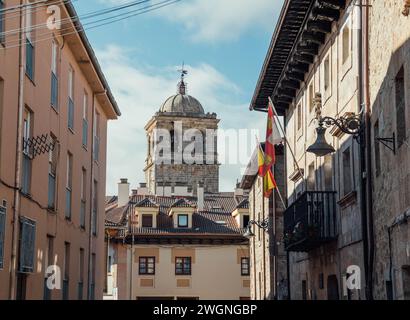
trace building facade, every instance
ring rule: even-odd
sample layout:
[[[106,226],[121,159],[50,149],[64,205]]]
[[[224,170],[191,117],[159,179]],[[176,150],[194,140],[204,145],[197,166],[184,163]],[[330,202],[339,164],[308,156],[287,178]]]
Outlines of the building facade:
[[[316,131],[318,117],[348,117],[361,112],[360,56],[361,22],[361,7],[355,5],[357,1],[307,1],[287,0],[284,4],[257,86],[251,106],[252,110],[266,110],[270,95],[279,114],[283,116],[287,138],[285,170],[288,207],[284,213],[284,246],[289,255],[290,299],[364,299],[366,284],[365,244],[367,240],[366,231],[362,229],[363,219],[363,182],[361,160],[362,149],[358,141],[335,125],[327,130],[325,139],[337,151],[322,158],[306,151],[317,139]],[[351,268],[359,270],[358,285],[352,290],[347,290],[345,279],[351,275]]]
[[[217,138],[216,134],[219,121],[215,113],[205,113],[201,103],[196,99],[186,93],[187,89],[183,74],[181,81],[178,85],[178,93],[170,97],[163,103],[160,109],[146,125],[148,149],[145,171],[147,187],[151,193],[160,195],[159,189],[163,190],[161,195],[171,195],[177,188],[188,186],[189,191],[196,195],[197,184],[203,184],[205,192],[214,193],[219,192],[219,167],[217,151]]]
[[[373,200],[374,232],[375,239],[374,278],[374,298],[380,299],[410,300],[410,228],[408,222],[410,215],[410,107],[410,18],[408,14],[409,3],[405,1],[368,1],[372,8],[368,10],[369,20],[369,43],[368,47],[369,59],[369,103],[372,112],[371,121],[372,130]]]
[[[245,230],[244,223],[250,219],[247,199],[237,189],[237,194],[205,194],[203,187],[198,187],[198,197],[182,196],[162,196],[148,195],[138,190],[131,195],[119,192],[119,196],[109,200],[106,215],[107,245],[107,283],[105,299],[134,300],[246,300],[250,298],[249,257],[249,241],[243,237]],[[123,203],[122,196],[130,200],[120,208],[117,203]]]
[[[103,291],[104,265],[104,218],[105,196],[107,120],[118,118],[120,112],[91,47],[77,19],[69,19],[77,16],[71,1],[51,2],[58,6],[63,23],[60,29],[49,30],[44,26],[51,14],[47,13],[48,0],[39,5],[26,1],[1,0],[1,32],[0,55],[0,282],[0,299],[101,299]],[[51,274],[57,277],[48,287],[47,280]],[[34,27],[43,23],[43,28]]]
[[[260,222],[265,221],[269,221],[269,229],[265,230],[255,227],[253,231],[255,235],[250,240],[250,278],[251,300],[283,300],[288,299],[288,281],[287,256],[282,239],[283,239],[283,214],[284,208],[278,195],[275,190],[271,198],[267,199],[264,195],[263,186],[263,178],[258,176],[257,148],[252,157],[241,182],[241,188],[248,190],[249,196],[249,219]],[[274,176],[279,191],[283,193],[285,190],[284,151],[282,146],[276,146],[276,162],[273,169]]]

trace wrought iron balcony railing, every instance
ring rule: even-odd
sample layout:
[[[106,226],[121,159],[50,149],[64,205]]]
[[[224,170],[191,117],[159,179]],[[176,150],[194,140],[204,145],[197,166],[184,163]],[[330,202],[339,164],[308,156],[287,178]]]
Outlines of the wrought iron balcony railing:
[[[316,192],[305,192],[284,212],[284,237],[285,247],[286,251],[305,252],[310,251],[326,243],[336,240],[337,236],[336,205],[336,192],[314,191]]]

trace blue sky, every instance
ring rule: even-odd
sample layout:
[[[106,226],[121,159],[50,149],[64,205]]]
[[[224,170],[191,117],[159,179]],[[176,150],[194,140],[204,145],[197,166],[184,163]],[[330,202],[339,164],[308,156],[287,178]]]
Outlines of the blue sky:
[[[187,80],[189,93],[200,100],[206,111],[216,112],[221,120],[221,129],[240,129],[263,128],[266,121],[264,114],[247,111],[276,21],[283,0],[183,0],[178,3],[152,12],[88,31],[87,34],[94,48],[123,114],[119,120],[109,124],[107,185],[107,193],[114,194],[117,188],[116,184],[120,178],[126,177],[130,179],[133,187],[137,187],[137,183],[144,181],[143,168],[146,155],[144,125],[170,95],[174,94],[179,77],[177,70],[184,60],[189,72]],[[231,191],[234,187],[236,180],[241,177],[244,162],[234,165],[227,164],[221,167],[221,191]],[[130,0],[76,0],[74,4],[80,16],[86,13],[128,2]],[[250,156],[255,139],[249,136],[249,141],[241,145],[239,152],[244,159]],[[152,4],[162,0],[151,0]]]

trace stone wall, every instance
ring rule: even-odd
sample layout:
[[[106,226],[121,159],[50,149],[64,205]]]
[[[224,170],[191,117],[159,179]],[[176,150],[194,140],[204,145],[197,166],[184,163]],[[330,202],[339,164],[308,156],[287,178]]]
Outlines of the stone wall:
[[[390,0],[379,1],[371,0],[369,45],[370,59],[370,98],[372,111],[373,141],[372,159],[373,163],[373,197],[375,248],[375,260],[374,295],[376,299],[387,299],[391,280],[393,284],[393,299],[410,299],[409,285],[410,245],[410,225],[406,224],[405,213],[409,214],[410,206],[410,61],[410,17],[403,16],[404,1]],[[379,143],[380,157],[376,155],[375,126],[378,122],[379,131],[378,136],[384,138],[391,138],[395,133],[397,142],[397,119],[403,117],[406,124],[406,140],[397,150],[395,154]],[[403,66],[404,69],[405,103],[404,113],[397,114],[396,107],[396,76]],[[376,170],[376,158],[380,159],[380,170]],[[389,231],[392,237],[389,241]],[[402,219],[400,225],[400,215]]]

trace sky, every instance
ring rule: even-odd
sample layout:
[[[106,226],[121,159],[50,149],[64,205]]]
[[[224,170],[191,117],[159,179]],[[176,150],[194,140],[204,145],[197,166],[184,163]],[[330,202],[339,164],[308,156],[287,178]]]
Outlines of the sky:
[[[222,158],[226,153],[238,152],[239,163],[222,165],[220,171],[220,191],[232,191],[237,181],[242,175],[256,142],[252,129],[258,129],[263,136],[266,125],[266,114],[249,111],[249,106],[282,4],[284,0],[181,0],[175,4],[121,21],[86,31],[122,114],[118,120],[109,122],[108,128],[107,183],[107,194],[116,194],[119,178],[128,178],[131,183],[131,188],[137,188],[139,183],[145,181],[143,170],[147,153],[144,126],[168,97],[176,93],[177,84],[180,76],[178,70],[184,62],[189,73],[186,79],[188,86],[188,93],[200,101],[206,112],[215,112],[221,120],[220,128],[224,130],[249,129],[246,138],[239,139],[237,150],[218,150]],[[74,4],[80,17],[85,14],[131,1],[129,0],[74,0]],[[150,0],[152,4],[162,0]],[[83,19],[83,24],[90,20]]]

